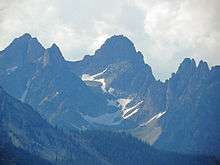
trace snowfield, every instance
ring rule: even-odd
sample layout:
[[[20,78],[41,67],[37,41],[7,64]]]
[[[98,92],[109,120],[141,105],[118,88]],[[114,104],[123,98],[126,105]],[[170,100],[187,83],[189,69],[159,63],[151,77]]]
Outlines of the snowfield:
[[[103,91],[104,92],[108,91],[106,89],[106,83],[104,78],[96,78],[100,76],[107,71],[107,68],[101,72],[94,75],[84,74],[81,76],[81,79],[84,81],[93,81],[98,82],[102,84],[101,87],[101,88]]]
[[[161,112],[152,117],[152,118],[145,123],[141,124],[140,127],[146,126],[147,125],[151,122],[160,118],[167,112],[165,111],[163,112]]]

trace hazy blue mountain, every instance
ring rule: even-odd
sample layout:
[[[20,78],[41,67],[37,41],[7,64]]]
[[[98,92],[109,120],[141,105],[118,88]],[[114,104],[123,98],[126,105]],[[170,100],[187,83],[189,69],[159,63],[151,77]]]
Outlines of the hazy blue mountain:
[[[35,111],[28,105],[21,102],[8,95],[1,87],[0,89],[0,133],[1,137],[0,142],[0,162],[6,164],[68,164],[74,164],[78,165],[83,164],[92,164],[96,165],[113,164],[115,165],[120,164],[158,164],[156,165],[186,164],[207,165],[212,164],[214,165],[218,163],[216,159],[212,157],[194,156],[177,154],[168,152],[161,152],[136,139],[124,134],[98,131],[85,132],[72,132],[66,134],[50,125]]]
[[[43,48],[36,38],[32,38],[29,34],[24,34],[24,35],[14,40],[5,50],[0,53],[0,65],[1,63],[0,74],[1,77],[0,82],[1,86],[5,88],[11,95],[32,106],[45,118],[52,124],[73,129],[85,127],[89,124],[81,116],[81,114],[90,115],[99,114],[112,109],[107,106],[107,100],[103,97],[95,93],[86,86],[84,82],[70,71],[58,47],[54,43],[50,48],[46,49]]]
[[[100,93],[107,97],[108,105],[117,108],[116,112],[98,115],[94,117],[87,116],[84,118],[94,125],[111,127],[112,128],[130,132],[134,135],[143,139],[152,144],[156,141],[160,134],[162,129],[159,123],[155,120],[149,124],[145,124],[153,117],[165,111],[166,99],[166,84],[155,80],[150,65],[145,64],[142,53],[136,50],[134,44],[125,36],[120,35],[118,36],[113,36],[107,39],[103,45],[96,51],[94,55],[86,55],[83,60],[74,62],[68,62],[72,72],[82,78],[91,89],[98,93]]]
[[[75,62],[70,62],[70,66],[73,72],[81,77],[84,74],[88,74],[93,75],[101,72],[107,69],[102,75],[106,82],[106,89],[107,91],[111,88],[115,90],[124,92],[133,93],[142,92],[141,86],[147,88],[154,80],[150,66],[144,63],[143,56],[141,52],[137,52],[135,48],[133,43],[126,37],[120,35],[118,36],[113,36],[105,41],[105,43],[96,51],[94,55],[90,56],[89,55],[85,56],[83,60]]]
[[[92,56],[86,55],[83,60],[75,62],[68,62],[72,71],[84,80],[86,84],[97,91],[98,86],[100,90],[110,101],[110,105],[119,107],[119,114],[101,115],[94,118],[86,118],[92,123],[100,124],[106,125],[105,121],[110,117],[116,119],[112,123],[111,128],[117,125],[119,130],[127,131],[135,136],[144,140],[153,145],[156,141],[156,146],[161,149],[187,153],[207,154],[219,156],[219,143],[220,133],[219,121],[220,117],[218,112],[220,99],[219,94],[219,79],[215,78],[220,74],[218,67],[214,67],[210,70],[207,63],[202,61],[197,65],[193,59],[186,58],[181,64],[177,72],[168,80],[164,83],[156,81],[151,71],[150,66],[144,63],[142,54],[136,51],[133,43],[127,38],[123,36],[114,36],[106,40],[106,42]],[[97,85],[96,82],[101,82],[101,85]],[[103,92],[103,83],[105,89]]]
[[[49,48],[45,49],[37,40],[28,34],[24,35],[16,39],[4,50],[0,52],[0,85],[11,95],[24,102],[29,104],[40,113],[40,115],[51,123],[65,129],[99,129],[119,131],[124,131],[133,135],[162,150],[174,151],[180,153],[214,155],[219,157],[219,142],[220,134],[219,119],[220,95],[219,97],[220,71],[219,66],[209,68],[207,63],[202,61],[197,65],[193,59],[186,58],[181,64],[177,72],[172,74],[172,77],[164,82],[155,80],[149,65],[145,64],[142,53],[137,51],[134,45],[127,37],[120,35],[111,37],[96,51],[94,55],[86,55],[83,60],[74,62],[66,61],[63,57],[58,47],[54,44]]]
[[[179,68],[176,74],[174,74],[168,82],[167,91],[167,113],[166,117],[162,121],[163,132],[160,137],[156,143],[156,146],[165,150],[169,150],[176,151],[183,153],[193,153],[215,155],[220,157],[220,144],[219,140],[220,136],[220,116],[219,112],[220,102],[220,78],[220,70],[218,66],[214,67],[210,70],[206,62],[201,61],[197,67],[194,60],[185,59]]]
[[[105,164],[106,160],[81,137],[78,133],[74,133],[70,136],[66,135],[61,131],[54,128],[43,119],[40,116],[37,112],[33,110],[30,106],[19,101],[15,99],[10,96],[1,88],[0,89],[0,128],[0,134],[1,136],[0,143],[4,150],[10,150],[9,146],[13,146],[28,153],[31,155],[47,160],[54,164],[87,164],[94,161],[94,164]],[[13,148],[11,154],[15,154],[17,151]]]
[[[86,55],[83,60],[74,62],[67,62],[73,72],[84,80],[88,86],[96,92],[101,94],[107,97],[108,105],[118,109],[112,113],[107,113],[93,117],[87,116],[85,117],[90,123],[105,126],[115,127],[118,129],[133,129],[137,127],[148,120],[163,109],[164,101],[163,92],[160,92],[162,95],[156,93],[161,89],[162,91],[166,88],[160,81],[156,81],[152,73],[151,67],[144,62],[142,53],[136,50],[134,44],[126,37],[122,35],[117,36],[113,36],[107,39],[103,45],[96,51],[94,55]]]
[[[6,49],[0,52],[0,75],[1,77],[0,82],[1,84],[9,93],[17,98],[22,98],[22,96],[26,88],[26,84],[28,80],[35,72],[36,64],[38,60],[41,56],[45,50],[36,38],[32,38],[29,34],[25,34],[20,37],[15,39]]]

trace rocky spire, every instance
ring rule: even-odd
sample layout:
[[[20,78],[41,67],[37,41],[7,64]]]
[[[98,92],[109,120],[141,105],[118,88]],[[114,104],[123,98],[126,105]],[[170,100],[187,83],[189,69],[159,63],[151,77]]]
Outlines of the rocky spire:
[[[49,65],[55,65],[63,63],[65,60],[60,50],[56,44],[51,44],[53,45],[49,48],[45,50],[43,58],[43,62],[42,60],[44,66]]]
[[[44,48],[38,41],[37,39],[32,37],[30,34],[26,33],[25,34],[13,40],[11,44],[3,51],[1,53],[1,57],[0,57],[4,63],[9,65],[5,67],[22,66],[26,64],[35,62],[38,59],[42,56],[45,49]]]

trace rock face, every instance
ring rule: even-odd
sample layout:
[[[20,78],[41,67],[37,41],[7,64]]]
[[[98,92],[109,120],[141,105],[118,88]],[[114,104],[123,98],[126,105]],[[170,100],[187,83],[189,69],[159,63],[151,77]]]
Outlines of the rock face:
[[[87,74],[92,75],[99,73],[105,70],[105,72],[99,78],[105,78],[106,90],[108,90],[111,88],[117,90],[117,92],[129,93],[137,93],[142,91],[143,87],[147,88],[151,83],[155,80],[151,70],[150,66],[144,63],[143,56],[141,52],[137,52],[135,48],[133,43],[126,37],[121,35],[117,36],[114,36],[106,40],[106,41],[95,53],[95,55],[91,56],[87,55],[82,61],[72,62],[68,63],[72,69],[72,73],[73,72],[81,77],[83,74]]]
[[[220,74],[220,67],[216,66],[210,69],[207,63],[202,61],[197,65],[193,59],[186,58],[181,64],[177,72],[173,74],[171,78],[164,83],[160,81],[156,81],[149,65],[145,64],[141,52],[136,51],[134,44],[126,37],[121,35],[111,37],[96,51],[94,55],[86,55],[83,60],[74,62],[65,61],[58,47],[54,43],[50,48],[46,49],[34,38],[27,34],[15,39],[6,49],[0,52],[0,84],[10,94],[23,102],[27,103],[34,107],[40,114],[52,124],[65,129],[104,129],[128,132],[137,137],[160,149],[184,153],[190,153],[214,155],[220,157],[219,150],[220,146],[219,142],[220,135],[219,118],[220,98],[219,94]]]
[[[95,53],[93,56],[87,56],[81,61],[73,62],[69,62],[70,67],[74,73],[81,77],[92,89],[95,85],[91,83],[94,79],[86,79],[83,74],[94,75],[101,72],[96,79],[105,79],[105,93],[113,96],[113,102],[117,103],[120,99],[124,101],[124,107],[119,105],[121,112],[128,112],[128,117],[121,115],[126,119],[119,123],[120,129],[124,129],[134,135],[161,149],[186,153],[209,154],[219,156],[219,150],[220,146],[218,140],[220,136],[220,132],[219,121],[220,117],[217,111],[220,107],[218,103],[220,100],[218,89],[219,81],[216,77],[220,74],[218,67],[214,67],[210,70],[206,62],[200,61],[197,67],[193,59],[186,58],[181,64],[177,72],[168,80],[164,83],[155,80],[152,74],[150,66],[144,63],[142,54],[136,51],[134,46],[129,39],[123,36],[113,36],[107,40]],[[96,120],[91,121],[96,123]]]
[[[90,88],[97,92],[101,93],[107,97],[110,106],[114,106],[118,108],[117,113],[101,115],[94,118],[86,118],[90,123],[98,125],[107,125],[120,130],[127,130],[134,135],[148,141],[151,145],[155,142],[161,133],[161,128],[159,124],[156,120],[149,124],[145,124],[156,115],[165,111],[166,91],[166,85],[159,81],[156,81],[152,73],[151,67],[144,63],[142,52],[136,51],[133,43],[125,36],[120,35],[118,36],[113,36],[106,41],[95,53],[94,55],[86,55],[83,60],[75,62],[68,62],[72,72],[82,78]],[[108,119],[108,123],[104,122]],[[115,120],[109,120],[109,118],[113,119]]]
[[[113,36],[107,40],[92,56],[88,55],[81,61],[73,62],[67,62],[73,72],[84,80],[88,86],[97,91],[97,87],[101,86],[99,92],[105,95],[108,99],[112,106],[115,106],[119,108],[119,113],[118,117],[113,125],[120,125],[119,127],[133,128],[137,126],[141,123],[145,122],[146,118],[149,118],[152,114],[156,113],[158,109],[147,108],[143,105],[152,104],[156,104],[158,97],[156,101],[153,95],[152,98],[150,93],[154,93],[158,88],[163,88],[163,84],[156,82],[151,70],[150,66],[144,63],[143,56],[141,52],[137,52],[135,48],[133,43],[125,36],[120,35],[118,36]],[[146,95],[150,95],[150,97],[146,97]]]
[[[106,99],[91,91],[82,80],[73,74],[69,69],[58,47],[54,43],[49,49],[44,49],[36,39],[27,34],[25,34],[19,38],[15,39],[5,50],[1,52],[0,59],[1,66],[0,73],[1,78],[0,83],[11,95],[32,106],[45,118],[53,124],[67,128],[75,129],[88,124],[81,116],[81,113],[91,115],[100,113],[104,111],[108,112],[107,102]]]
[[[195,156],[191,156],[172,153],[157,150],[140,141],[127,135],[122,134],[98,131],[74,132],[66,134],[58,129],[53,127],[40,117],[40,115],[29,106],[14,98],[9,95],[0,87],[0,147],[0,163],[9,165],[18,164],[40,164],[44,165],[55,164],[63,164],[70,165],[75,164],[80,165],[89,164],[93,165],[126,164],[130,165],[137,164],[143,165],[147,163],[151,164],[166,165],[184,164],[194,165],[198,165],[202,164],[207,165],[212,164],[214,165],[218,163],[216,160],[210,157]]]
[[[0,87],[0,129],[0,133],[1,137],[0,141],[0,145],[9,150],[11,155],[10,148],[14,147],[19,148],[12,151],[16,153],[18,149],[26,152],[32,154],[33,156],[37,156],[54,164],[72,164],[76,163],[81,164],[86,164],[90,162],[94,162],[94,164],[99,164],[106,163],[102,160],[102,156],[98,157],[97,152],[88,145],[79,134],[76,133],[74,136],[68,136],[53,127],[40,117],[41,116],[28,105],[21,102],[15,99],[10,96]],[[48,164],[45,160],[45,164]],[[31,156],[26,156],[29,158]],[[34,160],[39,160],[35,158]]]
[[[183,63],[180,66],[176,74],[174,74],[168,82],[167,89],[167,105],[166,109],[168,113],[162,122],[163,132],[158,140],[155,145],[157,147],[162,148],[166,150],[170,150],[179,152],[184,153],[194,153],[215,155],[220,157],[220,151],[219,153],[220,144],[219,140],[220,134],[220,117],[219,113],[220,101],[220,95],[218,91],[220,91],[220,83],[219,79],[220,73],[219,67],[213,67],[210,71],[206,62],[200,61],[200,62],[197,68],[194,61],[195,60],[185,59]]]

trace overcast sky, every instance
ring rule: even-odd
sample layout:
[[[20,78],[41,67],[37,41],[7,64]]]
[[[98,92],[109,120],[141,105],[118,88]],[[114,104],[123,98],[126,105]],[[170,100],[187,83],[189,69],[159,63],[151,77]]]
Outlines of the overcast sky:
[[[175,72],[180,62],[186,57],[196,58],[197,62],[201,59],[207,61],[212,66],[220,63],[220,0],[0,0],[0,49],[4,49],[11,41],[14,38],[26,32],[39,39],[45,47],[49,47],[52,43],[56,43],[60,48],[65,58],[69,60],[78,60],[87,54],[93,54],[96,49],[110,36],[116,34],[123,34],[130,38],[134,43],[137,50],[139,50],[144,54],[146,63],[150,64],[156,77],[163,80],[169,77],[172,72]]]

